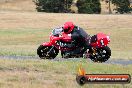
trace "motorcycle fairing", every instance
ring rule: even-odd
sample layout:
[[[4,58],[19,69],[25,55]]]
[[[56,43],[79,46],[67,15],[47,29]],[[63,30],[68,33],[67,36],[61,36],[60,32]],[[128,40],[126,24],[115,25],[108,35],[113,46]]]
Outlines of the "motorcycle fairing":
[[[97,38],[96,42],[90,44],[94,47],[103,47],[108,45],[110,41],[109,35],[108,37],[107,35],[102,33],[99,33],[95,36],[97,36]]]
[[[63,31],[62,33],[62,41],[67,42],[71,42],[72,41],[71,34],[65,34]]]
[[[44,46],[52,46],[51,42],[45,42],[41,44]]]

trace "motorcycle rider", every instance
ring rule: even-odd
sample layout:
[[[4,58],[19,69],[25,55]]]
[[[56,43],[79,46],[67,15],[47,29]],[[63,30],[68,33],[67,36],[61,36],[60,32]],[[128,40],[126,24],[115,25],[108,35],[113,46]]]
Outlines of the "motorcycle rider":
[[[71,34],[72,41],[71,46],[78,46],[78,48],[73,51],[70,51],[66,54],[80,54],[80,53],[85,51],[89,46],[90,42],[90,35],[89,35],[81,28],[73,24],[75,23],[71,22],[65,22],[62,28],[63,28],[63,32],[67,34]],[[82,51],[80,50],[83,49]]]

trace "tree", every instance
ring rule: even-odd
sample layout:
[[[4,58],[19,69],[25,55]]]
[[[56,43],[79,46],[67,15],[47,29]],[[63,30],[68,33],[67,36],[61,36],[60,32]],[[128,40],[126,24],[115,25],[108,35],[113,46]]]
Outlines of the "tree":
[[[100,0],[78,0],[77,2],[78,12],[81,13],[89,13],[90,14],[97,13],[97,14],[101,12],[101,9]]]
[[[37,0],[35,1],[37,8],[36,7],[37,11],[41,12],[39,11],[44,12],[57,12],[55,13],[63,12],[67,12],[71,9],[69,9],[72,2],[72,0]]]
[[[131,6],[130,8],[130,4],[129,0],[111,0],[112,3],[118,7],[115,9],[116,11],[122,14],[125,13],[130,13],[132,10]]]

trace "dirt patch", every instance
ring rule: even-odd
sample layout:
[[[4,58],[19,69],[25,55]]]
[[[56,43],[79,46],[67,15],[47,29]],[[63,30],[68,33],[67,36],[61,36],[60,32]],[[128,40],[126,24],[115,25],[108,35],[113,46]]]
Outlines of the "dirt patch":
[[[45,29],[54,28],[54,27],[62,25],[64,22],[68,21],[72,21],[78,25],[84,28],[89,29],[119,29],[121,28],[128,29],[132,28],[132,15],[99,15],[79,14],[70,14],[52,13],[46,13],[28,12],[17,12],[13,11],[2,12],[1,10],[0,15],[0,28],[41,28]]]
[[[35,11],[35,7],[36,7],[33,1],[31,0],[0,0],[0,10],[6,11],[4,10],[9,11]]]

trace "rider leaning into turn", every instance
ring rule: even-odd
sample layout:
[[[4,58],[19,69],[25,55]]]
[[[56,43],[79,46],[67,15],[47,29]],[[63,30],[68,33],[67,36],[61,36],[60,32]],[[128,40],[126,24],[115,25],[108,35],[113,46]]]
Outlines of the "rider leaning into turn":
[[[71,34],[72,42],[72,46],[77,46],[81,48],[82,47],[87,48],[88,47],[90,43],[89,38],[90,40],[90,36],[81,28],[73,24],[73,22],[65,22],[62,28],[63,28],[63,32],[67,34]],[[74,51],[71,51],[71,53],[74,52],[74,53],[79,54],[80,53],[80,49],[79,48]]]

